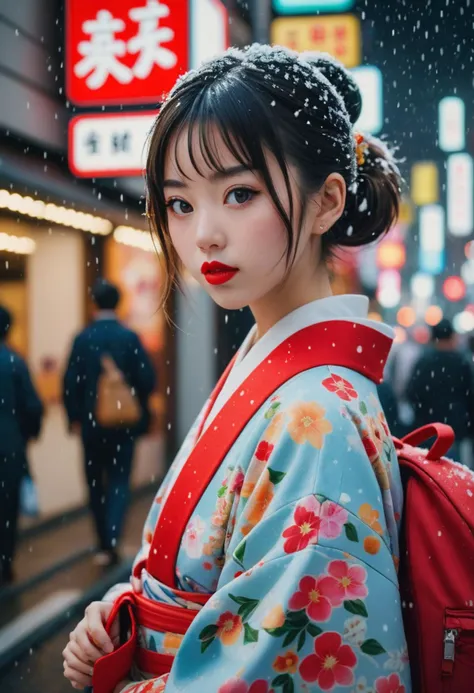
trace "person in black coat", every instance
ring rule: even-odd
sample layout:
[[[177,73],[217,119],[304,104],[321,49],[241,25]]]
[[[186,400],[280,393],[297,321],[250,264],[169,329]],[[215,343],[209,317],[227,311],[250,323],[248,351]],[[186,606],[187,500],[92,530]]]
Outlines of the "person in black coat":
[[[407,387],[407,397],[414,410],[415,418],[415,428],[431,423],[438,422],[447,424],[453,428],[456,438],[455,443],[448,454],[458,461],[461,461],[462,443],[472,436],[474,421],[474,379],[471,367],[464,355],[457,350],[457,339],[451,322],[444,318],[440,323],[432,328],[432,341],[413,368],[412,375]]]
[[[124,326],[117,318],[115,311],[120,299],[120,293],[115,286],[104,280],[99,280],[93,288],[92,297],[98,310],[94,321],[75,337],[64,378],[63,398],[71,431],[81,434],[83,446],[85,475],[89,491],[90,508],[94,519],[98,541],[96,561],[102,565],[109,565],[118,561],[117,549],[130,496],[129,483],[136,440],[148,430],[150,422],[149,398],[155,387],[155,372],[152,364],[136,333]],[[132,426],[110,428],[99,425],[96,418],[98,380],[102,370],[102,360],[104,356],[111,357],[137,398],[141,412],[140,420]]]
[[[28,467],[26,451],[28,441],[39,436],[42,421],[43,407],[32,382],[28,368],[24,360],[6,345],[6,339],[12,323],[12,316],[6,308],[0,306],[0,584],[9,584],[14,578],[12,565],[16,546],[21,480],[28,472]]]

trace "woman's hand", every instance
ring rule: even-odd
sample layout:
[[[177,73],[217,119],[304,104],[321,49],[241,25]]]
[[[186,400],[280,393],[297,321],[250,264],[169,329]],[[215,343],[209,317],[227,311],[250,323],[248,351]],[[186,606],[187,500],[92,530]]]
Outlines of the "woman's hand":
[[[64,676],[69,679],[74,688],[82,688],[92,685],[92,677],[93,665],[100,657],[113,651],[119,640],[119,625],[118,618],[114,621],[110,637],[104,628],[114,604],[103,602],[93,602],[85,609],[85,616],[71,633],[69,641],[63,652],[64,662]]]

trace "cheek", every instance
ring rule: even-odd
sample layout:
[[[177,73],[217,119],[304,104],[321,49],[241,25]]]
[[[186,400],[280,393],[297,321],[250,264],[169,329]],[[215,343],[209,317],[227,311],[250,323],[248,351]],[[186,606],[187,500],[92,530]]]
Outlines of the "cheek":
[[[265,200],[265,204],[259,205],[259,209],[255,208],[240,229],[240,232],[245,249],[252,253],[250,259],[254,259],[260,264],[274,264],[279,261],[281,257],[285,255],[288,241],[285,224],[275,209],[270,201]]]

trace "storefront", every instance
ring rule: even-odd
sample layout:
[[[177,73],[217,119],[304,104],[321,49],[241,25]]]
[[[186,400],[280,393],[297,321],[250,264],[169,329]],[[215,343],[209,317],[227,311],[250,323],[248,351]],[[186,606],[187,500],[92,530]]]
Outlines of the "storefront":
[[[29,450],[30,466],[38,487],[42,517],[58,514],[83,504],[86,500],[86,491],[83,479],[81,446],[79,440],[69,434],[61,402],[62,377],[74,335],[93,317],[89,296],[90,288],[99,275],[118,283],[123,297],[120,307],[120,318],[139,334],[155,365],[159,380],[159,389],[152,399],[154,419],[151,433],[138,446],[133,478],[134,486],[150,483],[162,473],[165,465],[164,433],[166,426],[165,391],[172,388],[169,381],[171,373],[165,366],[169,332],[159,302],[161,281],[160,265],[144,219],[137,211],[103,198],[99,199],[85,186],[79,186],[68,174],[50,165],[49,176],[35,176],[39,162],[32,157],[26,168],[18,158],[4,151],[0,164],[0,304],[7,306],[15,318],[10,338],[11,344],[27,361],[46,410],[42,436]]]

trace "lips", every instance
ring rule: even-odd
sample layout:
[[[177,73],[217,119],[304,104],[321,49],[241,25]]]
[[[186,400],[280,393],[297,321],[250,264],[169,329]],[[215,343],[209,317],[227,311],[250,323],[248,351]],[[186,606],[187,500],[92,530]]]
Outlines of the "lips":
[[[231,267],[216,261],[209,262],[204,262],[201,268],[201,272],[204,276],[207,282],[212,285],[220,285],[226,283],[232,279],[239,270],[237,268]]]

